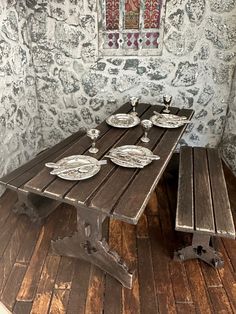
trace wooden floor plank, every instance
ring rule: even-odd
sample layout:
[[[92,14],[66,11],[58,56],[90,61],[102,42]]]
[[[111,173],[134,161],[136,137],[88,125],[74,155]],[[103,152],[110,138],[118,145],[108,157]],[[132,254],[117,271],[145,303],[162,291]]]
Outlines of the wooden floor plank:
[[[197,260],[190,260],[185,262],[185,266],[187,273],[191,290],[192,294],[192,297],[196,308],[199,313],[209,314],[213,313],[213,309],[211,303],[204,280],[204,278],[201,272],[201,269]]]
[[[25,301],[32,302],[34,298],[43,267],[48,251],[50,247],[54,229],[55,225],[55,220],[56,216],[55,211],[52,216],[48,217],[50,218],[47,222],[42,228],[38,239],[28,268],[25,275],[19,292],[17,297],[17,301]]]
[[[8,277],[10,274],[13,266],[16,260],[16,257],[19,251],[22,241],[23,243],[24,236],[27,231],[27,229],[29,225],[29,221],[28,217],[24,216],[20,216],[18,220],[18,223],[12,234],[12,236],[0,261],[0,292],[1,294],[7,281]]]
[[[89,285],[86,303],[86,313],[102,314],[103,312],[104,287],[105,275],[103,271],[97,267],[92,265],[91,268],[90,276]]]
[[[177,312],[179,314],[193,314],[197,313],[196,310],[196,309],[193,303],[178,303],[176,304]]]
[[[175,302],[178,303],[193,303],[191,292],[189,287],[188,280],[185,268],[183,264],[179,262],[177,262],[172,261],[169,265],[170,273],[172,284],[174,294]]]
[[[208,288],[208,291],[214,311],[214,313],[233,313],[228,297],[223,287],[212,287]]]
[[[231,239],[227,239],[226,238],[222,239],[224,247],[225,247],[226,251],[232,265],[234,272],[235,274],[236,272],[236,241]]]
[[[6,248],[17,225],[17,222],[19,217],[15,214],[11,212],[6,220],[4,224],[1,228],[0,239],[0,257],[3,255],[4,251]]]
[[[75,270],[72,283],[71,291],[69,297],[67,308],[67,314],[84,314],[85,312],[87,295],[89,282],[91,266],[91,264],[87,262],[80,260],[76,260],[75,266]]]
[[[156,297],[156,290],[155,286],[157,278],[154,277],[152,260],[151,257],[151,250],[150,246],[149,239],[139,238],[137,239],[138,257],[138,271],[139,277],[140,295],[140,299],[141,303],[140,306],[140,310],[142,314],[154,314],[158,313],[158,307]]]
[[[125,260],[130,270],[133,271],[137,268],[137,255],[136,246],[137,248],[136,239],[136,227],[132,225],[126,224],[128,223],[123,223],[122,234],[122,246],[123,244],[122,254],[125,258]],[[125,314],[140,313],[140,305],[139,282],[139,277],[137,272],[135,276],[132,289],[128,289],[124,288],[122,289],[122,293],[123,313]]]
[[[32,302],[17,301],[14,307],[13,312],[15,314],[30,314],[32,306]]]
[[[231,303],[231,309],[232,307],[234,313],[236,313],[236,282],[235,277],[233,271],[232,265],[231,265],[224,247],[222,244],[219,248],[223,255],[224,261],[224,267],[218,270],[224,288]]]
[[[6,223],[5,222],[11,211],[13,207],[17,200],[17,196],[16,192],[11,190],[7,189],[1,197],[0,200],[0,214],[1,212],[0,219],[0,227],[2,230],[2,226]]]
[[[56,276],[60,260],[60,256],[48,256],[46,259],[42,272],[37,290],[32,307],[31,312],[31,314],[36,314],[45,312],[46,313],[48,312],[51,299],[52,295],[52,289],[53,289]]]
[[[169,267],[169,263],[171,262],[171,258],[169,254],[169,250],[166,246],[165,238],[163,238],[161,231],[161,227],[159,219],[157,216],[149,216],[149,230],[152,252],[152,258],[154,273],[154,281],[155,281],[157,297],[159,308],[160,313],[176,313],[176,310],[174,296]]]
[[[55,282],[55,289],[61,289],[66,290],[71,289],[73,277],[74,275],[75,264],[76,260],[75,259],[64,256],[62,256],[60,262],[58,271],[57,276]]]
[[[42,226],[39,225],[34,223],[31,223],[31,225],[29,225],[29,227],[25,236],[16,260],[16,262],[21,263],[29,263],[32,255]]]
[[[66,289],[54,289],[51,303],[50,305],[49,314],[66,314],[66,310],[69,298],[70,290]]]
[[[6,305],[8,309],[13,310],[14,305],[15,303],[16,297],[20,288],[21,284],[22,281],[27,268],[27,264],[23,264],[15,263],[12,268],[11,272],[8,278],[2,294],[1,297],[2,302]]]
[[[222,287],[222,283],[221,279],[217,270],[203,262],[200,262],[201,269],[206,283],[206,285],[209,289],[210,288]]]
[[[149,237],[148,230],[148,223],[146,213],[143,213],[141,216],[137,225],[137,237],[142,238],[147,238]]]
[[[107,273],[105,281],[105,291],[104,310],[104,314],[109,314],[111,313],[118,314],[122,312],[122,288],[120,283],[109,275]],[[111,250],[112,250],[116,251],[122,258],[122,231],[123,223],[119,221],[113,220],[111,220],[109,226],[109,243]]]
[[[158,214],[157,199],[156,191],[154,191],[151,196],[151,197],[148,202],[146,208],[146,210],[145,210],[148,215],[156,215]]]

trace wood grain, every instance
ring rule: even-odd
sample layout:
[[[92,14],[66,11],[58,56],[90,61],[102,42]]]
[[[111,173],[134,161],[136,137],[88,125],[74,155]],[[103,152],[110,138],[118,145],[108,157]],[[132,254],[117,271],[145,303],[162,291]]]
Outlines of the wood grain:
[[[180,154],[180,159],[179,174],[177,207],[176,214],[176,230],[179,230],[189,232],[194,232],[194,207],[193,172],[193,162],[192,149],[189,147],[182,147]]]
[[[184,236],[178,239],[172,224],[175,214],[171,207],[175,207],[177,191],[176,180],[172,175],[166,175],[159,181],[158,188],[154,191],[157,196],[155,207],[159,209],[155,213],[148,211],[144,212],[149,222],[148,229],[144,231],[145,237],[139,239],[137,227],[114,220],[110,228],[110,233],[113,243],[113,247],[119,251],[129,265],[136,262],[142,273],[136,278],[139,288],[135,287],[131,290],[122,288],[119,282],[107,275],[112,285],[107,285],[103,301],[103,310],[106,314],[115,313],[122,314],[133,313],[146,313],[146,309],[151,313],[170,313],[174,312],[181,313],[236,313],[236,292],[235,287],[236,279],[234,270],[233,257],[236,246],[236,241],[226,238],[223,242],[219,237],[219,249],[222,253],[225,261],[224,269],[215,270],[204,263],[193,260],[182,264],[174,262],[169,254],[172,247],[185,237],[184,233],[177,233]],[[51,299],[49,307],[47,297],[43,311],[51,314],[76,313],[88,313],[88,308],[92,309],[97,300],[97,296],[101,296],[99,286],[95,289],[95,282],[92,278],[98,278],[90,272],[91,268],[89,263],[70,258],[62,257],[58,266],[57,275],[51,275],[52,282],[47,284],[50,289],[49,294]],[[35,260],[35,247],[38,243],[32,235],[33,247],[33,255],[27,253],[20,264],[16,261],[27,247],[24,242],[24,236],[31,231],[32,224],[27,225],[27,232],[20,232],[23,236],[19,237],[19,226],[20,220],[18,220],[15,230],[15,237],[13,232],[4,252],[4,259],[6,263],[4,285],[0,298],[1,302],[9,308],[13,308],[13,314],[26,314],[31,312],[32,302],[37,302],[34,293],[32,301],[16,301],[18,291],[24,280],[27,269],[32,268],[31,259]],[[75,229],[76,221],[76,216],[71,206],[63,205],[58,208],[56,212],[52,214],[53,231],[49,239],[60,236],[59,227],[62,235]],[[39,287],[40,277],[42,286],[42,269],[45,269],[46,259],[59,258],[48,249],[42,266],[42,258],[31,277],[35,279],[36,292]],[[234,211],[236,207],[234,207],[236,181],[227,173],[226,177],[232,209]],[[137,239],[146,241],[141,250],[137,245]],[[146,301],[146,285],[153,288]],[[89,298],[88,292],[93,287],[93,293]],[[63,223],[66,217],[70,220],[65,222],[65,227]],[[154,274],[150,277],[151,266]],[[101,303],[98,303],[98,309],[101,309]],[[73,214],[68,216],[67,210]],[[50,216],[46,223],[47,226],[50,220]],[[26,241],[30,247],[30,240]],[[40,273],[39,278],[34,275]],[[14,253],[13,248],[19,251]],[[38,227],[44,230],[42,225]],[[28,284],[33,285],[29,280]],[[26,217],[21,217],[27,221]]]

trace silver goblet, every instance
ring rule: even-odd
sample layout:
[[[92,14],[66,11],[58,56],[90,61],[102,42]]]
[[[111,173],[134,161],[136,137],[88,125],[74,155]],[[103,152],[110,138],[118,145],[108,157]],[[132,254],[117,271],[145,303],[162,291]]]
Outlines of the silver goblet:
[[[163,100],[165,107],[166,108],[162,111],[165,113],[170,113],[169,107],[170,107],[172,99],[172,96],[166,95],[164,97],[163,95]]]
[[[131,114],[136,115],[137,115],[136,108],[137,103],[138,105],[139,97],[131,97],[130,100],[132,108],[132,110]]]
[[[141,137],[141,141],[145,143],[148,143],[150,140],[147,135],[148,135],[149,130],[150,130],[153,125],[154,124],[150,121],[151,120],[145,119],[141,121],[141,125],[143,129],[144,133],[145,134]]]
[[[97,138],[98,138],[100,134],[100,130],[96,129],[91,129],[87,131],[87,136],[91,138],[92,142],[92,146],[89,150],[89,152],[94,154],[98,152],[99,151],[98,148],[95,147]]]

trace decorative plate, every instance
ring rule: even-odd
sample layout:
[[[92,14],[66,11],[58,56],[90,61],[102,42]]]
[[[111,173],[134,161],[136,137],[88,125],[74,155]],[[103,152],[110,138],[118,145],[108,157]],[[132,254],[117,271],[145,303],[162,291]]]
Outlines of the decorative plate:
[[[131,168],[142,168],[147,165],[150,164],[153,160],[157,160],[161,158],[160,157],[156,155],[153,154],[152,151],[146,148],[141,146],[131,145],[124,145],[110,150],[107,156],[108,157],[110,158],[112,162],[120,166]]]
[[[164,128],[177,128],[182,126],[185,124],[190,122],[191,121],[187,120],[184,118],[179,117],[179,119],[176,118],[179,116],[172,115],[170,115],[175,117],[168,117],[168,114],[161,114],[165,117],[161,117],[158,115],[154,115],[149,119],[152,121],[153,125]]]
[[[66,180],[83,180],[92,177],[99,172],[102,163],[93,157],[89,156],[81,155],[75,155],[67,157],[66,157],[60,160],[55,163],[46,163],[45,166],[47,167],[54,168],[50,173],[59,177]]]
[[[108,124],[111,126],[119,128],[130,128],[135,126],[139,124],[140,123],[140,119],[137,116],[129,114],[122,113],[118,114],[112,115],[106,119],[107,124]]]

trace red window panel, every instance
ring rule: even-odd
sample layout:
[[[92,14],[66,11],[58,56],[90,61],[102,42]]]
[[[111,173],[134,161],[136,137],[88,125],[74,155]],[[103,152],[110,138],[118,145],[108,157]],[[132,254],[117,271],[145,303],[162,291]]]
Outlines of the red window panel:
[[[106,30],[118,30],[119,28],[119,8],[120,10],[119,0],[106,0]]]
[[[152,29],[155,28],[159,28],[160,24],[160,14],[161,4],[161,0],[147,0],[145,1],[144,16],[144,28],[148,28]]]

